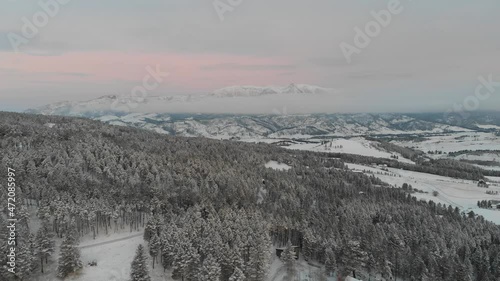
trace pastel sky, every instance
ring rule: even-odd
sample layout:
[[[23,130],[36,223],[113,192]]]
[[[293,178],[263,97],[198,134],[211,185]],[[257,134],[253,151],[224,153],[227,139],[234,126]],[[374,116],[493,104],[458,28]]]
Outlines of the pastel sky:
[[[416,1],[400,0],[401,13],[392,15],[391,21],[348,63],[339,46],[343,42],[354,45],[355,27],[361,28],[374,19],[371,11],[387,10],[388,1],[348,0],[242,0],[220,18],[212,0],[105,0],[65,0],[67,4],[60,4],[46,24],[39,27],[32,39],[22,34],[26,27],[23,17],[33,23],[33,16],[45,12],[39,3],[59,3],[54,0],[29,1],[17,0],[0,0],[0,110],[19,111],[54,102],[68,100],[87,100],[109,94],[127,93],[144,78],[146,65],[158,66],[170,75],[152,94],[162,95],[207,93],[219,88],[235,85],[285,85],[291,83],[311,84],[336,89],[336,93],[349,98],[349,104],[342,105],[344,111],[443,111],[473,95],[480,76],[492,75],[495,81],[500,81],[500,0],[471,1],[467,0]],[[500,86],[490,98],[480,104],[480,110],[500,109]],[[13,33],[23,40],[16,53],[13,47]],[[237,0],[217,0],[223,3],[238,3]]]

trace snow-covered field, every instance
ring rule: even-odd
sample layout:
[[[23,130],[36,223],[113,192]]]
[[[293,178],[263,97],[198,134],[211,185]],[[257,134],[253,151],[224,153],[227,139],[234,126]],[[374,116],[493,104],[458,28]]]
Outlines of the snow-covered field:
[[[500,126],[494,125],[484,125],[476,124],[477,127],[484,129],[493,129],[500,130]]]
[[[374,157],[390,159],[393,154],[398,156],[398,161],[406,163],[414,163],[414,162],[397,153],[388,152],[377,146],[375,142],[367,140],[361,137],[357,137],[346,139],[342,138],[334,139],[323,144],[317,143],[298,143],[283,147],[290,149],[310,151],[355,154]],[[248,140],[241,140],[248,142],[255,142],[274,143],[284,139],[252,139]]]
[[[277,162],[278,161],[270,161],[265,164],[266,169],[267,168],[271,168],[277,170],[283,171],[284,170],[288,170],[292,168],[292,167],[286,164]]]
[[[419,142],[417,141],[394,141],[393,143],[397,145],[419,149],[425,152],[439,150],[447,153],[465,150],[500,150],[500,137],[496,136],[492,133],[472,132],[464,132],[460,133],[451,133],[439,136],[428,137],[428,140]],[[435,156],[440,158],[440,155]]]
[[[493,182],[500,183],[500,177],[498,177],[488,176],[487,178],[491,181]]]
[[[323,145],[319,144],[313,144],[309,143],[303,144],[295,144],[287,147],[291,149],[306,150],[322,152],[333,152],[342,153],[357,154],[366,156],[370,156],[382,158],[390,158],[392,154],[388,152],[384,151],[380,149],[372,142],[360,137],[345,139],[341,138],[330,141]],[[406,162],[412,162],[406,159],[405,158]]]
[[[495,210],[481,209],[477,208],[477,202],[483,200],[500,200],[500,195],[489,195],[484,192],[488,191],[500,191],[500,186],[492,186],[488,189],[477,187],[477,182],[446,177],[424,173],[402,170],[391,168],[387,168],[388,172],[383,170],[382,167],[353,164],[347,164],[350,169],[358,171],[363,171],[371,173],[385,182],[397,187],[401,187],[406,182],[414,188],[421,190],[428,193],[414,193],[413,195],[420,199],[427,200],[431,200],[435,202],[457,207],[466,212],[472,211],[495,223],[500,224],[500,211]],[[437,196],[432,195],[434,191],[438,192]],[[389,173],[392,175],[385,175]]]
[[[118,281],[130,279],[130,266],[135,254],[135,250],[139,244],[144,244],[142,234],[131,238],[96,246],[92,246],[81,249],[81,256],[84,267],[77,276],[74,276],[68,280],[88,281],[101,280]],[[97,266],[90,266],[86,265],[91,261],[97,261]],[[163,279],[155,279],[158,280],[165,280]]]

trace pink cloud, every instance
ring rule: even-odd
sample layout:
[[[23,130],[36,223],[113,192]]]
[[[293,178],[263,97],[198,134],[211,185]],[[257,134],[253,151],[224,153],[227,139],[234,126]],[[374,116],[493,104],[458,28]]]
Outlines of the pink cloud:
[[[206,54],[157,53],[153,54],[117,52],[74,52],[56,56],[35,56],[24,54],[0,53],[0,60],[3,61],[2,68],[10,71],[23,79],[42,79],[46,81],[66,83],[74,81],[84,81],[90,83],[101,83],[121,81],[132,82],[140,82],[146,73],[145,67],[149,65],[153,66],[160,65],[161,71],[170,72],[168,86],[189,91],[203,91],[231,85],[244,84],[260,85],[285,84],[292,82],[309,82],[313,79],[311,74],[303,71],[299,72],[293,69],[285,69],[289,66],[293,68],[294,60],[284,57],[260,57]]]

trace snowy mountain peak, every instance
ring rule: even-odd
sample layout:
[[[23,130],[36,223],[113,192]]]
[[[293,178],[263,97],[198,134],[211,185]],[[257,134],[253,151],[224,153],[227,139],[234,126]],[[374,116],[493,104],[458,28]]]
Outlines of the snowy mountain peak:
[[[283,93],[290,94],[298,94],[298,93],[302,94],[306,88],[302,89],[295,84],[293,83],[283,89]]]
[[[275,86],[260,87],[258,86],[231,86],[216,90],[212,92],[211,96],[220,97],[250,97],[277,94],[313,94],[334,93],[333,89],[329,89],[311,85],[303,84],[298,84],[292,83],[285,87]]]

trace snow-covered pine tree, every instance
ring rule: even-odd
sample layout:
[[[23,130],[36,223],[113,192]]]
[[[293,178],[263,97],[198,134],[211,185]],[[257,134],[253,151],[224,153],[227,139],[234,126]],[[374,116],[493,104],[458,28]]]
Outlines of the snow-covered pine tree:
[[[42,273],[44,272],[44,268],[43,264],[45,259],[45,263],[49,262],[48,261],[48,257],[52,255],[54,251],[55,243],[55,242],[52,235],[51,234],[46,228],[42,226],[37,232],[35,240],[36,242],[36,253],[40,261],[40,268]]]
[[[185,235],[180,236],[181,241],[177,246],[175,250],[175,255],[173,265],[172,277],[175,279],[178,278],[182,278],[185,280],[195,279],[197,276],[197,272],[199,265],[200,260],[200,256],[197,250],[193,246],[187,239]]]
[[[153,233],[156,233],[157,229],[156,230],[157,226],[156,217],[151,214],[149,219],[144,230],[144,240],[149,242],[150,239]]]
[[[182,245],[177,244],[173,253],[172,258],[172,278],[174,279],[178,279],[182,277],[183,276],[184,268],[187,266],[186,263],[182,257],[184,256],[184,251],[183,247],[180,246]]]
[[[500,248],[497,248],[497,254],[493,255],[493,259],[491,265],[492,270],[495,275],[500,277]],[[469,262],[468,259],[466,265],[468,265],[467,270],[470,272],[470,260]]]
[[[285,266],[288,278],[287,280],[293,280],[295,279],[296,269],[296,256],[295,251],[290,240],[289,240],[285,249],[282,253],[280,257]]]
[[[57,271],[58,271],[58,276],[62,278],[82,267],[82,263],[80,259],[80,251],[77,245],[78,242],[76,230],[76,225],[73,220],[65,236],[60,248],[60,254]]]
[[[313,253],[314,249],[313,250],[315,240],[313,235],[310,229],[306,229],[305,232],[303,240],[303,248],[302,250],[304,259],[307,261],[311,259],[313,257]]]
[[[472,276],[471,278],[470,272],[465,264],[462,264],[458,266],[458,269],[456,273],[455,272],[455,277],[454,277],[456,281],[472,281]]]
[[[30,266],[30,271],[34,271],[38,265],[37,258],[36,259],[37,252],[37,248],[35,235],[34,235],[30,233],[27,246],[28,246],[29,250],[30,258],[29,256]]]
[[[214,257],[210,254],[205,258],[205,259],[202,264],[199,274],[199,276],[198,280],[203,281],[219,281],[221,276],[221,269],[220,265]]]
[[[332,248],[327,248],[327,250],[325,252],[325,272],[327,276],[332,276],[333,273],[336,272],[336,263],[335,254]]]
[[[31,250],[30,249],[29,245],[21,245],[23,246],[17,248],[18,252],[17,255],[15,275],[19,280],[26,280],[26,279],[31,273],[33,269],[34,260],[35,258]]]
[[[229,261],[234,267],[238,267],[242,271],[244,267],[244,263],[242,255],[243,244],[239,236],[234,237],[233,246],[229,251],[230,251],[229,256]]]
[[[185,252],[184,253],[183,258],[186,264],[184,265],[186,265],[184,269],[183,276],[188,280],[195,280],[198,275],[199,268],[200,264],[200,256],[198,252],[194,246],[190,243],[188,243],[189,246],[187,247]]]
[[[133,261],[132,260],[131,269],[131,281],[149,281],[151,280],[147,266],[147,258],[145,254],[144,248],[142,244],[140,244],[136,250],[136,254]]]
[[[387,259],[383,268],[382,275],[386,280],[394,280],[392,270],[392,263],[390,263]]]
[[[251,227],[249,229],[259,230],[260,232],[255,233],[255,239],[249,240],[248,250],[249,254],[249,258],[246,264],[246,271],[244,272],[248,279],[254,281],[261,281],[265,280],[268,272],[271,252],[270,253],[269,249],[271,245],[271,240],[266,230],[265,232],[266,227],[260,222],[264,221],[257,216],[252,223],[259,222],[254,226],[250,225]]]
[[[160,251],[161,245],[158,235],[157,236],[156,232],[152,232],[152,234],[149,241],[149,250],[151,257],[152,255],[153,263],[153,270],[155,265],[157,256]]]
[[[344,277],[352,274],[355,278],[355,271],[360,268],[364,267],[366,262],[367,257],[367,253],[362,249],[359,241],[350,240],[343,244],[342,251],[341,261],[342,269],[342,274]]]
[[[175,253],[175,249],[174,244],[177,240],[176,237],[178,229],[177,229],[176,225],[172,223],[167,226],[163,230],[160,237],[162,261],[162,265],[164,268],[164,270],[172,265],[174,260]]]
[[[242,270],[241,270],[237,267],[236,267],[232,275],[230,276],[229,281],[245,281],[245,277],[246,278]]]

